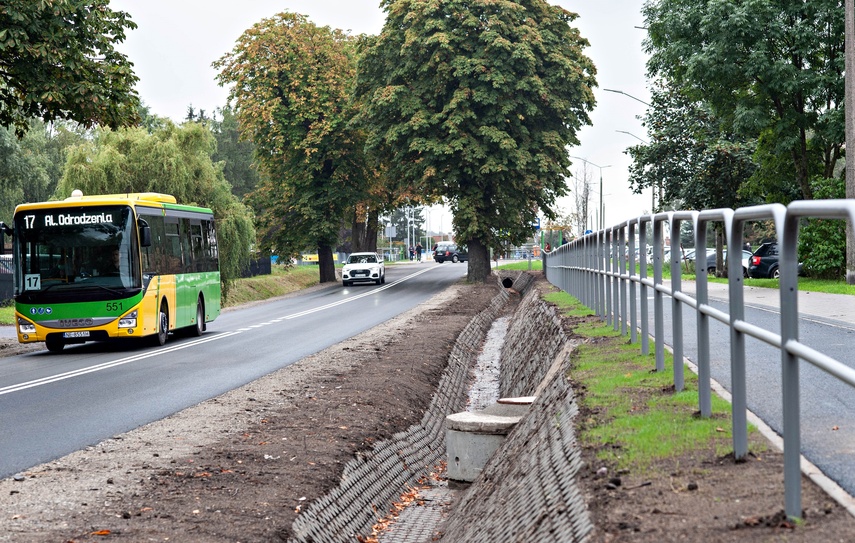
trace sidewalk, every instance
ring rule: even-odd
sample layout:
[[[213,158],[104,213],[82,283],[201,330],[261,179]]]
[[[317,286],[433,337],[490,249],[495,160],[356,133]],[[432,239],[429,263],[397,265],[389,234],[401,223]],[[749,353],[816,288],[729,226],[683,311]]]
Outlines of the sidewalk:
[[[809,291],[798,291],[798,308],[800,314],[829,319],[855,324],[855,296],[836,294],[831,294]],[[780,308],[780,294],[779,289],[745,286],[743,290],[744,304],[749,305],[754,305],[777,310]],[[708,294],[711,299],[723,301],[729,301],[729,285],[721,283],[708,283]],[[696,290],[696,283],[692,281],[682,281],[682,291],[694,297]]]

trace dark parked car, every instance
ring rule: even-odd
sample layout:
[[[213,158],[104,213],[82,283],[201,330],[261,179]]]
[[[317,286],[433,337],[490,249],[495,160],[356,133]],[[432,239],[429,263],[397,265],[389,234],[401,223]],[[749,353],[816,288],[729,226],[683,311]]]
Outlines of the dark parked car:
[[[455,263],[469,260],[468,259],[468,254],[465,247],[459,247],[452,243],[438,243],[434,251],[434,260],[438,263],[442,263],[448,260]]]
[[[768,242],[763,244],[755,250],[749,262],[748,273],[751,278],[780,278],[779,259],[779,251],[777,242]],[[801,275],[803,267],[800,262],[798,265],[798,274]]]

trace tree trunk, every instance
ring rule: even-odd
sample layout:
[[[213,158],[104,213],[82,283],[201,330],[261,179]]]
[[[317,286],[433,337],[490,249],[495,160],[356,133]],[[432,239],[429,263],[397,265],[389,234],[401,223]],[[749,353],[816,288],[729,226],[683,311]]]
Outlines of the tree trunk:
[[[726,259],[723,258],[724,244],[724,233],[722,228],[715,228],[715,249],[716,253],[715,264],[717,272],[715,276],[722,277],[728,277]],[[737,253],[734,251],[727,251],[735,257]],[[696,257],[698,256],[697,249],[696,251]],[[741,255],[741,249],[739,254]]]
[[[845,98],[846,165],[845,170],[846,198],[855,198],[855,0],[845,0]],[[851,285],[855,283],[855,225],[849,223],[847,228],[846,271],[846,282]]]
[[[486,245],[477,240],[470,240],[466,243],[468,250],[468,261],[467,280],[470,282],[486,282],[491,275],[491,265],[489,257],[489,251]]]
[[[327,245],[320,245],[318,248],[319,274],[319,283],[331,282],[335,282],[338,280],[336,276],[335,265],[333,259],[333,251],[331,246]]]
[[[353,252],[377,252],[378,216],[379,215],[377,211],[368,212],[365,222],[360,222],[357,218],[353,218],[352,227]]]

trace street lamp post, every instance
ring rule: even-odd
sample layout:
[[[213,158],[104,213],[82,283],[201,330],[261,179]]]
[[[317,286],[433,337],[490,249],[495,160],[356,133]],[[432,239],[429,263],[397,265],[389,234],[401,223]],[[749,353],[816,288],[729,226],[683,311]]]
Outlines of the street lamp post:
[[[603,189],[603,185],[602,170],[605,168],[611,167],[611,165],[601,166],[595,164],[581,157],[571,156],[569,157],[580,160],[595,167],[599,168],[600,172],[599,189],[600,206],[599,207],[599,222],[598,229],[601,230],[604,228],[604,210]]]
[[[653,107],[651,104],[632,95],[620,90],[610,89],[604,89],[602,90],[614,93],[621,94],[639,102],[649,107]],[[655,211],[656,187],[652,187],[651,213]],[[640,140],[645,143],[649,143],[643,140],[637,136],[628,132],[618,130],[617,132],[625,133]],[[662,198],[660,194],[660,204]],[[661,184],[660,189],[661,191]]]
[[[605,88],[602,90],[610,92],[624,95],[641,103],[649,107],[653,107],[649,103],[625,92],[620,90],[610,89],[605,89]]]
[[[655,212],[656,190],[656,186],[651,186],[651,213]],[[649,142],[645,140],[630,132],[622,130],[616,130],[616,132],[623,133],[635,138],[647,145],[649,145]]]

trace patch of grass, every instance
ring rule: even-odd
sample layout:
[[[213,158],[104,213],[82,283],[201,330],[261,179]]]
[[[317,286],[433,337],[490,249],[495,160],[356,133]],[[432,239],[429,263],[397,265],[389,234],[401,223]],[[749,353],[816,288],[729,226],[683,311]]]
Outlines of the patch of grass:
[[[529,270],[529,264],[528,260],[521,260],[515,262],[503,264],[499,266],[498,265],[498,269],[505,270],[521,270],[525,271]],[[542,260],[539,258],[531,260],[531,270],[542,270]]]
[[[807,277],[798,277],[798,287],[800,291],[820,292],[824,293],[850,295],[855,296],[855,285],[849,285],[844,281],[826,280]],[[743,283],[747,286],[778,289],[779,285],[779,279],[749,278],[745,278]],[[721,278],[711,275],[707,277],[709,282],[727,284],[728,278]],[[681,275],[682,280],[696,280],[695,273],[687,273],[684,271]],[[670,280],[670,267],[663,267],[663,280]],[[653,278],[653,270],[652,266],[648,266],[648,277]]]
[[[14,325],[14,306],[5,306],[0,308],[0,325]]]
[[[285,268],[281,266],[273,266],[271,274],[239,279],[235,283],[231,288],[223,306],[228,307],[234,306],[249,302],[258,301],[287,294],[318,284],[319,280],[319,271],[317,266],[297,266],[290,268]]]
[[[580,443],[597,451],[598,458],[620,469],[628,469],[640,474],[667,460],[693,454],[722,456],[732,452],[732,432],[729,403],[717,396],[712,397],[713,417],[704,419],[699,416],[697,376],[684,366],[685,385],[682,391],[676,393],[673,386],[672,357],[666,352],[665,371],[656,372],[654,355],[641,355],[639,344],[631,344],[610,326],[597,319],[585,318],[572,327],[574,333],[589,340],[577,349],[570,376],[583,393],[580,400],[582,411]],[[567,294],[561,303],[555,301],[559,293],[550,293],[545,299],[559,306],[565,315],[582,314],[582,304]]]
[[[594,315],[594,312],[589,308],[585,306],[577,299],[562,291],[548,293],[543,296],[544,300],[555,305],[567,315],[575,317],[581,317]]]

